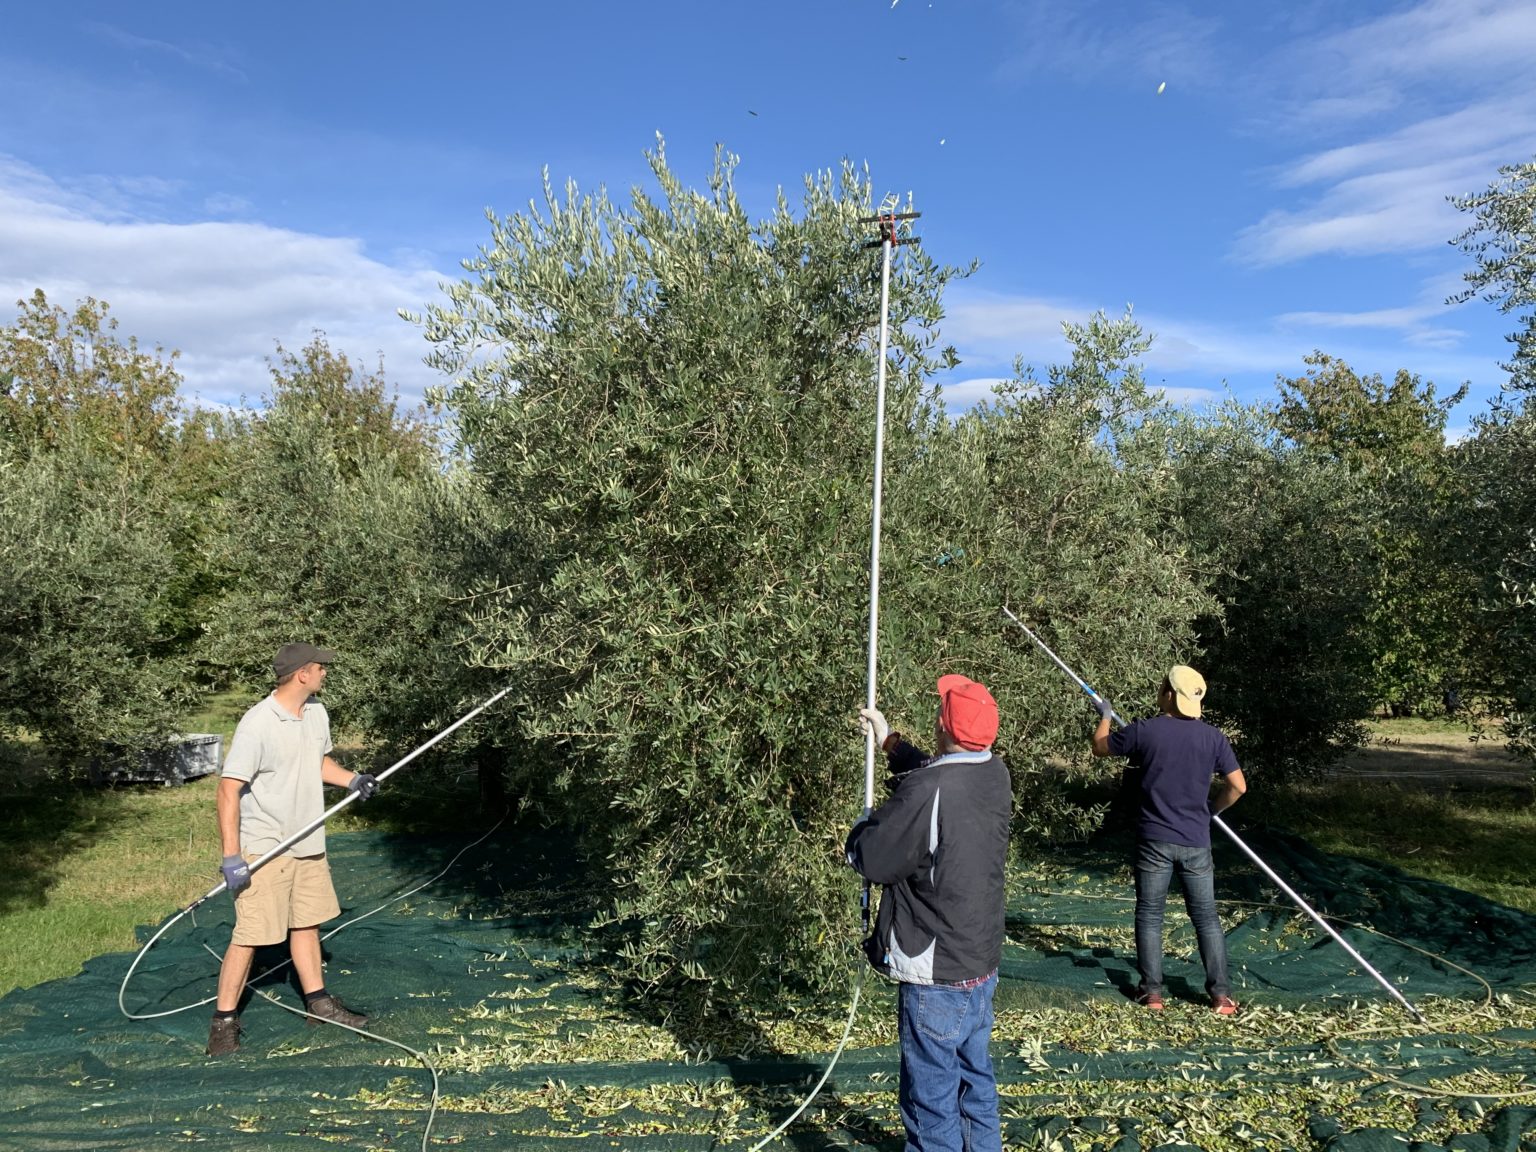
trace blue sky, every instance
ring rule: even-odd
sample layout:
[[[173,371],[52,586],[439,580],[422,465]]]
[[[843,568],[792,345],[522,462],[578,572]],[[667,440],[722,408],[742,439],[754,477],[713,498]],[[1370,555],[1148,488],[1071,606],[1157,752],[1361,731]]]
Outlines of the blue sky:
[[[619,194],[646,175],[643,153],[662,132],[673,167],[701,183],[718,141],[740,156],[739,185],[748,203],[766,210],[776,189],[847,157],[869,165],[877,190],[914,195],[926,248],[945,262],[982,261],[980,273],[951,292],[944,330],[965,363],[944,382],[952,402],[967,403],[1021,356],[1037,365],[1062,358],[1061,321],[1130,305],[1158,339],[1147,360],[1150,379],[1194,404],[1225,389],[1245,400],[1271,396],[1276,373],[1299,374],[1314,347],[1384,375],[1406,366],[1448,391],[1468,379],[1474,395],[1451,419],[1458,426],[1499,387],[1509,320],[1486,303],[1444,306],[1469,262],[1448,242],[1465,223],[1444,196],[1483,189],[1500,166],[1536,156],[1536,0],[1265,5],[973,0],[799,0],[753,5],[726,2],[403,5],[274,1],[264,5],[83,3],[10,7],[0,47],[0,314],[38,286],[62,304],[87,294],[110,301],[126,332],[181,351],[187,392],[213,402],[260,397],[274,341],[298,348],[316,328],[364,362],[382,354],[388,375],[410,397],[432,382],[420,336],[395,310],[422,307],[489,234],[483,211],[516,212],[538,195],[541,169]]]

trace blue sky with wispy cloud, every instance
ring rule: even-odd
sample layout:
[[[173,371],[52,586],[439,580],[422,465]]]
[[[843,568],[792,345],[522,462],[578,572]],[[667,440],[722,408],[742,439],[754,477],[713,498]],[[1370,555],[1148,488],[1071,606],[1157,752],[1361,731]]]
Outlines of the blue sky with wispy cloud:
[[[717,141],[742,156],[738,183],[748,204],[766,212],[776,189],[847,157],[868,164],[878,190],[914,195],[928,251],[954,264],[980,258],[982,270],[952,291],[944,331],[964,362],[944,383],[952,403],[972,401],[1020,357],[1040,365],[1064,355],[1061,322],[1131,306],[1156,337],[1148,375],[1184,403],[1224,393],[1262,399],[1316,347],[1383,375],[1405,366],[1449,390],[1469,379],[1474,397],[1452,420],[1461,422],[1500,385],[1506,320],[1486,304],[1445,305],[1469,262],[1448,243],[1466,223],[1445,198],[1483,189],[1502,165],[1536,156],[1536,0],[1248,6],[1028,0],[789,0],[765,7],[704,2],[524,6],[466,1],[439,12],[390,4],[276,2],[256,9],[200,4],[30,6],[9,12],[0,63],[0,301],[43,288],[60,303],[88,294],[110,301],[125,330],[181,351],[188,392],[214,402],[261,395],[274,343],[299,346],[315,328],[416,395],[432,381],[419,333],[395,315],[430,301],[488,233],[483,211],[515,212],[540,194],[541,172],[618,192],[646,176],[642,155],[659,131],[684,178],[702,181]]]

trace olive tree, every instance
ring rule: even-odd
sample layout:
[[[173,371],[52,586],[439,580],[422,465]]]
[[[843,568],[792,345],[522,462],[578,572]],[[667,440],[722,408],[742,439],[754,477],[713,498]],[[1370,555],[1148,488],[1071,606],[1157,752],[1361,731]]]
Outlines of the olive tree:
[[[520,756],[514,782],[585,831],[617,891],[611,912],[632,977],[650,984],[696,979],[718,989],[841,978],[856,922],[855,883],[841,860],[842,838],[863,804],[863,740],[852,720],[864,693],[879,255],[864,249],[874,202],[867,178],[850,167],[809,177],[796,207],[783,193],[767,217],[753,220],[736,195],[731,158],[719,158],[706,190],[687,189],[658,150],[651,158],[652,189],[633,189],[627,205],[570,186],[524,212],[491,220],[491,239],[423,321],[464,455],[481,481],[495,524],[494,563],[475,590],[474,658],[512,683]],[[880,696],[899,725],[921,738],[931,725],[933,677],[951,669],[998,682],[1006,714],[1003,740],[1032,755],[1061,732],[1068,694],[1003,632],[1002,597],[1018,595],[1079,609],[1090,603],[1131,617],[1128,675],[1149,675],[1148,636],[1157,631],[1158,661],[1187,637],[1197,592],[1137,617],[1126,591],[1179,567],[1138,532],[1135,505],[1118,496],[1151,481],[1140,463],[1124,481],[1103,432],[1106,402],[1121,364],[1110,347],[1089,349],[1042,394],[1024,381],[993,408],[951,423],[930,376],[954,357],[938,343],[943,288],[960,270],[937,265],[919,248],[902,248],[893,273],[885,462],[887,524]],[[1036,500],[1036,451],[1075,474]],[[1055,494],[1058,539],[1042,545],[1033,508]],[[1054,812],[1024,807],[1021,822],[1048,825]]]
[[[1478,297],[1497,305],[1502,313],[1519,313],[1517,330],[1506,337],[1515,349],[1510,361],[1504,365],[1515,389],[1536,390],[1536,160],[1500,167],[1498,178],[1484,191],[1467,196],[1450,198],[1452,205],[1473,216],[1476,221],[1452,241],[1475,261],[1475,267],[1464,275],[1469,287],[1449,299],[1454,304]]]
[[[1231,404],[1214,412],[1188,418],[1176,440],[1177,500],[1193,562],[1219,602],[1221,611],[1199,623],[1211,691],[1211,717],[1234,728],[1239,761],[1274,781],[1314,775],[1365,738],[1361,722],[1376,699],[1372,615],[1377,596],[1374,503],[1370,485],[1344,461],[1308,450],[1280,435],[1271,411]]]
[[[192,696],[187,648],[197,517],[183,474],[174,355],[142,351],[134,340],[121,340],[106,305],[87,299],[70,312],[52,305],[40,291],[24,302],[16,323],[0,330],[0,688],[0,733],[31,732],[59,766],[79,766],[102,752],[104,745],[149,746],[176,728]]]
[[[1475,579],[1476,597],[1468,622],[1468,658],[1470,686],[1506,715],[1512,749],[1536,760],[1532,720],[1536,713],[1536,402],[1513,403],[1503,398],[1473,423],[1473,434],[1454,448],[1454,465],[1461,499],[1446,545]]]
[[[219,680],[255,688],[271,683],[270,658],[283,643],[302,639],[335,648],[340,654],[326,696],[339,722],[355,733],[406,741],[458,703],[457,678],[465,662],[456,645],[459,573],[472,544],[473,500],[467,477],[438,455],[434,430],[422,413],[400,411],[380,372],[361,372],[319,335],[298,355],[280,350],[272,369],[273,391],[263,409],[245,414],[232,441],[229,474],[213,511],[221,523],[215,560],[222,592],[207,612],[200,654]]]
[[[1350,473],[1353,511],[1369,515],[1370,536],[1357,542],[1350,562],[1371,569],[1371,601],[1361,639],[1368,647],[1376,701],[1394,710],[1422,710],[1440,705],[1443,691],[1463,680],[1462,644],[1473,591],[1455,555],[1448,555],[1444,545],[1458,505],[1444,432],[1450,410],[1468,394],[1465,384],[1445,398],[1437,398],[1435,385],[1401,369],[1387,383],[1378,375],[1360,375],[1336,357],[1318,351],[1307,357],[1305,375],[1277,380],[1279,400],[1274,410],[1276,430],[1306,453],[1341,465]]]

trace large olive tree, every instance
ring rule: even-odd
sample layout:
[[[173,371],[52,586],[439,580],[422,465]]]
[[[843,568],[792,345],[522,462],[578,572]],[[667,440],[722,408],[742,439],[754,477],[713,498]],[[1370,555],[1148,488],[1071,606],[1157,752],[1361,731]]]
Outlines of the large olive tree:
[[[476,586],[474,654],[513,683],[521,752],[517,782],[587,830],[618,890],[612,913],[632,975],[647,983],[708,977],[715,988],[840,976],[855,926],[854,882],[839,858],[843,835],[862,807],[863,741],[852,721],[863,695],[880,256],[864,247],[874,206],[868,180],[850,167],[808,179],[796,207],[783,194],[768,217],[754,220],[736,196],[732,160],[721,158],[705,191],[687,189],[658,152],[651,159],[652,186],[622,204],[571,187],[525,212],[491,220],[491,239],[425,320],[464,454],[482,483],[497,526],[495,561]],[[943,287],[958,271],[936,265],[920,248],[902,248],[892,277],[880,699],[899,726],[926,740],[936,674],[960,670],[997,684],[1005,713],[1003,738],[1024,777],[1039,776],[1038,754],[1085,746],[1088,724],[1055,674],[1004,630],[1004,597],[1067,616],[1052,622],[1131,686],[1188,643],[1188,620],[1204,599],[1180,579],[1177,555],[1139,524],[1159,470],[1104,434],[1108,427],[1135,441],[1141,417],[1120,410],[1128,335],[1104,323],[1080,334],[1080,355],[1042,386],[1022,380],[986,409],[952,424],[929,376],[953,357],[938,345]],[[1023,826],[1082,822],[1061,805],[1020,807]],[[1143,598],[1152,585],[1174,587],[1168,597]]]

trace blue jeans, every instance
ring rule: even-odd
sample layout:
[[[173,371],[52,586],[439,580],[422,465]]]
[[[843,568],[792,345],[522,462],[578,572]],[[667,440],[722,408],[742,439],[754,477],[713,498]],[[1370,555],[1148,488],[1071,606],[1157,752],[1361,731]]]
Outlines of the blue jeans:
[[[982,984],[966,989],[935,985],[900,984],[899,989],[899,1028],[901,1059],[899,1105],[907,1133],[905,1152],[1001,1152],[998,1098],[989,1044],[993,1021],[993,999],[998,977],[995,973]]]
[[[1180,874],[1187,913],[1197,935],[1199,950],[1206,974],[1206,991],[1213,996],[1230,993],[1225,939],[1216,908],[1214,893],[1214,871],[1211,849],[1145,839],[1137,844],[1135,933],[1138,967],[1141,974],[1140,993],[1163,991],[1163,923],[1166,898],[1175,870]]]

